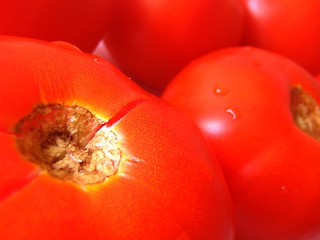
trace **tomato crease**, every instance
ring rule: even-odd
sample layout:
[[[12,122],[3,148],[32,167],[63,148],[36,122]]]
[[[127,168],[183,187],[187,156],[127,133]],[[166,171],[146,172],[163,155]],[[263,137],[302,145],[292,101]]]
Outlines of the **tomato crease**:
[[[27,174],[22,178],[19,179],[19,181],[13,181],[11,182],[5,187],[1,189],[0,190],[0,202],[1,202],[7,199],[11,196],[20,191],[32,182],[41,172],[39,169],[35,169],[37,170],[32,171],[28,174]]]
[[[126,115],[130,112],[138,105],[145,101],[145,99],[139,99],[132,101],[128,103],[123,107],[112,117],[104,124],[100,126],[102,128],[103,126],[110,127],[117,123]]]

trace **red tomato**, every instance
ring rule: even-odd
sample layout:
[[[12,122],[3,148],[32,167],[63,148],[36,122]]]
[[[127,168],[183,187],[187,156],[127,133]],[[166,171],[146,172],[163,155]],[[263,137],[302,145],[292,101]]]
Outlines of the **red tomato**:
[[[283,57],[266,51],[248,47],[228,49],[209,54],[195,61],[181,71],[164,92],[163,98],[191,116],[201,129],[215,151],[224,171],[234,202],[236,210],[236,239],[251,240],[299,240],[306,239],[311,240],[320,239],[320,164],[319,160],[320,150],[320,132],[319,117],[320,87],[313,77],[293,62]]]
[[[320,4],[320,0],[243,0],[247,9],[246,13],[245,36],[245,44],[248,44],[280,53],[292,59],[301,65],[313,74],[320,72],[320,20],[319,16]]]
[[[193,59],[209,51],[229,46],[238,45],[242,39],[243,17],[242,7],[238,0],[178,0],[174,1],[168,0],[140,0],[136,1],[116,0],[114,6],[114,11],[110,26],[107,30],[104,40],[116,65],[136,81],[140,83],[145,84],[162,89],[179,70]]]
[[[112,12],[111,5],[111,0],[49,0],[13,0],[9,1],[2,1],[0,5],[0,35],[12,35],[35,38],[53,41],[68,41],[76,45],[84,51],[92,51],[102,37],[108,25],[110,13]]]
[[[0,239],[146,239],[233,239],[233,214],[230,196],[221,170],[200,131],[192,121],[161,100],[145,92],[109,63],[92,55],[82,53],[66,43],[50,43],[33,40],[5,37],[0,37],[0,73],[1,77],[0,98],[0,162]]]

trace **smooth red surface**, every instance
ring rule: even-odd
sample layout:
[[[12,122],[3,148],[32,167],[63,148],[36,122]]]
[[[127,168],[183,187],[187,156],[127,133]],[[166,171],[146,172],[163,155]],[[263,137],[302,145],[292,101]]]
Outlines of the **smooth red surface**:
[[[0,7],[0,34],[27,37],[52,41],[67,41],[76,45],[84,51],[91,52],[96,46],[108,27],[110,16],[112,12],[112,0],[50,0],[6,0],[1,2]]]
[[[92,55],[82,53],[70,45],[59,43],[51,43],[25,39],[0,37],[0,74],[2,79],[0,89],[0,143],[0,172],[1,176],[0,193],[0,239],[69,239],[234,239],[233,213],[231,199],[221,169],[199,130],[192,121],[161,100],[145,92],[109,63]],[[123,154],[123,159],[118,173],[101,184],[83,187],[53,178],[23,158],[15,147],[14,125],[40,103],[59,103],[82,106],[106,121],[118,119],[109,126],[117,135]]]
[[[188,66],[173,80],[164,93],[163,98],[191,116],[202,130],[215,151],[224,171],[235,204],[237,219],[236,225],[237,231],[237,239],[250,240],[280,240],[307,240],[320,239],[320,222],[319,218],[320,210],[320,164],[319,160],[320,148],[320,142],[301,131],[294,123],[290,108],[290,91],[292,87],[300,87],[320,102],[320,87],[314,78],[293,62],[278,55],[262,50],[247,47],[228,49],[209,54],[195,61]]]
[[[212,50],[240,44],[242,38],[243,24],[243,10],[239,0],[178,0],[174,1],[168,0],[140,0],[134,1],[118,0],[114,2],[112,19],[110,26],[107,30],[104,40],[112,58],[118,67],[134,80],[142,84],[157,88],[162,90],[164,87],[179,70],[192,60],[197,57]]]
[[[320,1],[316,0],[243,0],[246,11],[245,36],[245,44],[255,46],[277,52],[286,56],[292,59],[301,65],[313,74],[316,74],[320,72],[320,21],[319,15]]]

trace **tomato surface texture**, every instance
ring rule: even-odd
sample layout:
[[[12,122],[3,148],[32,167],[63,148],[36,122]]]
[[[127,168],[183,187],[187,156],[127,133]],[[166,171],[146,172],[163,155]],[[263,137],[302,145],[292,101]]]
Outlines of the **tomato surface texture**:
[[[163,98],[170,102],[193,118],[207,138],[217,155],[227,179],[236,209],[236,239],[251,240],[293,240],[314,240],[320,238],[320,209],[319,205],[320,197],[320,168],[319,117],[320,87],[317,81],[303,69],[292,61],[279,55],[263,50],[247,47],[239,47],[214,52],[194,61],[178,74],[173,80],[164,93]]]
[[[36,40],[8,37],[0,37],[0,74],[1,78],[0,121],[0,239],[33,239],[196,239],[233,239],[233,213],[230,196],[220,167],[197,126],[188,118],[160,99],[153,96],[144,91],[108,62],[93,55],[86,54],[69,44],[60,42],[50,43]]]

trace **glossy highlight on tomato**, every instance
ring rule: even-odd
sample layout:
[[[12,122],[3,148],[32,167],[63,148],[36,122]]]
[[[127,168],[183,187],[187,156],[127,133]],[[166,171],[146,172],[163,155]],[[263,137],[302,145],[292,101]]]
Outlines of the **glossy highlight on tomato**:
[[[0,239],[167,239],[234,239],[232,202],[222,172],[216,158],[197,127],[190,119],[162,100],[147,93],[130,80],[110,63],[93,55],[83,53],[71,45],[59,42],[52,43],[36,40],[1,36],[0,41],[0,73],[1,77],[0,120]]]

